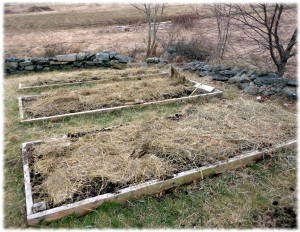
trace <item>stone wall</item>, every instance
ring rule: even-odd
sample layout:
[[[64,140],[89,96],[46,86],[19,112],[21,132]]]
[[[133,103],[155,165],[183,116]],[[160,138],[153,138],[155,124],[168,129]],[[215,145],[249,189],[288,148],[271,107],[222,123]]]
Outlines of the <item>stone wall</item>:
[[[5,73],[10,74],[30,72],[39,71],[62,70],[67,69],[90,68],[99,67],[106,67],[123,68],[128,63],[132,62],[132,58],[127,56],[123,56],[119,54],[114,51],[104,51],[96,53],[86,53],[82,52],[63,55],[56,55],[55,57],[35,58],[37,57],[27,58],[18,58],[12,57],[5,59],[4,70]]]
[[[278,95],[285,95],[288,99],[293,100],[297,100],[297,81],[294,79],[289,79],[281,77],[274,73],[269,73],[264,71],[252,70],[237,67],[233,68],[226,67],[222,65],[215,65],[213,66],[197,60],[188,63],[183,66],[183,70],[189,70],[197,73],[199,77],[203,77],[207,75],[211,76],[212,80],[219,81],[227,82],[231,84],[234,84],[244,92],[248,94],[255,95],[268,96],[277,94]]]

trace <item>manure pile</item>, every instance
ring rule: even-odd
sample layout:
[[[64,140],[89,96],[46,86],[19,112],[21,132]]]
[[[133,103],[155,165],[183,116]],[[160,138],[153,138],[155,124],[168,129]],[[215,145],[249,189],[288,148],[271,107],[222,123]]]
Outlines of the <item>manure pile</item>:
[[[33,195],[36,202],[45,200],[51,208],[65,203],[69,203],[108,192],[112,192],[132,184],[137,184],[152,179],[163,179],[173,174],[220,161],[226,160],[247,150],[253,150],[268,147],[296,137],[296,116],[275,105],[241,100],[237,100],[197,106],[188,105],[175,115],[162,118],[153,113],[143,121],[138,121],[133,125],[125,125],[109,130],[91,133],[85,135],[81,137],[67,138],[60,140],[48,140],[30,148],[30,168],[32,176]]]
[[[183,80],[178,81],[178,78],[164,78],[161,77],[137,80],[130,80],[119,82],[115,82],[98,84],[92,87],[86,87],[76,91],[71,91],[61,90],[45,92],[35,100],[24,103],[25,114],[30,117],[40,117],[57,115],[61,114],[72,113],[91,110],[121,106],[128,104],[135,104],[153,101],[157,101],[162,100],[187,96],[192,93],[195,88],[193,86],[190,82]]]

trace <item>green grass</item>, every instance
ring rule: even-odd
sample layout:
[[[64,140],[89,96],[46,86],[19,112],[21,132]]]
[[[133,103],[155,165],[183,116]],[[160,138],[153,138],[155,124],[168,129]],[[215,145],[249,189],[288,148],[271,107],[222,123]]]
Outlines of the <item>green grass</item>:
[[[286,160],[286,155],[296,155],[296,151],[290,150],[276,153],[271,160],[267,160],[253,165],[188,185],[180,187],[164,192],[161,197],[157,196],[145,196],[139,199],[132,200],[123,204],[113,202],[102,205],[89,214],[83,217],[70,216],[51,223],[41,223],[38,228],[216,228],[230,228],[279,227],[293,226],[295,222],[292,214],[296,206],[296,192],[291,190],[296,188],[296,164],[290,165]],[[98,129],[104,127],[134,122],[154,113],[161,116],[172,115],[185,104],[176,103],[171,105],[146,107],[139,109],[129,109],[107,113],[66,118],[58,121],[48,121],[31,124],[19,122],[19,115],[17,101],[17,96],[24,94],[17,91],[18,83],[31,77],[26,76],[13,76],[4,79],[4,102],[5,106],[4,137],[4,225],[10,228],[14,227],[21,228],[26,227],[25,212],[25,199],[21,152],[21,143],[36,140],[60,136],[69,133]],[[226,99],[240,97],[239,91],[232,87],[219,83],[217,88],[227,90],[222,101],[226,104]],[[276,200],[279,205],[273,205]],[[37,92],[28,92],[32,94]]]

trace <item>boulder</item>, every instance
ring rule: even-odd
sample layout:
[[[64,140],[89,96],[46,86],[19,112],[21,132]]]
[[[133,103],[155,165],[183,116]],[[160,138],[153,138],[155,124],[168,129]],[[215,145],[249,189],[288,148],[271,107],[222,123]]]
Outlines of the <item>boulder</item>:
[[[58,55],[57,55],[54,57],[58,60],[56,61],[63,62],[72,62],[76,61],[76,59],[77,53],[71,53],[73,54]]]
[[[25,68],[24,69],[28,71],[33,71],[35,67],[34,65],[28,65],[30,66],[25,66]]]
[[[231,69],[231,74],[234,76],[240,74],[238,75],[242,75],[242,74],[247,72],[247,70],[242,68],[235,67]]]
[[[32,65],[32,62],[30,60],[26,60],[26,61],[21,62],[18,64],[22,67],[28,66]]]
[[[161,59],[160,61],[160,58],[156,57],[150,57],[146,59],[146,62],[149,63],[160,63]]]
[[[65,65],[69,63],[67,62],[53,61],[52,61],[50,61],[49,64],[52,65]]]
[[[295,87],[286,87],[282,89],[282,93],[290,100],[297,100],[297,88]]]
[[[100,53],[96,53],[96,59],[98,59],[98,61],[109,61],[110,59],[109,53],[105,52],[98,52]]]
[[[237,83],[237,87],[242,90],[243,90],[250,85],[248,84],[250,83],[245,83],[247,82],[243,83]]]
[[[249,83],[250,81],[250,80],[245,73],[241,76],[236,75],[236,76],[232,77],[227,81],[232,84],[237,83]]]
[[[288,80],[287,85],[289,86],[293,86],[297,87],[297,80],[293,79],[286,79]]]
[[[210,65],[205,65],[199,69],[202,71],[212,71],[212,66]]]
[[[36,70],[41,71],[39,70],[43,70],[44,66],[40,65],[37,65],[36,68]]]
[[[74,61],[73,66],[76,67],[80,68],[82,66],[82,62],[75,62]]]
[[[225,76],[230,77],[232,76],[232,74],[230,70],[222,70],[224,71],[219,71],[219,73],[221,76]]]
[[[115,58],[115,57],[117,54],[118,53],[114,51],[110,51],[108,52],[109,54],[109,58],[111,59]]]
[[[95,66],[95,63],[92,61],[87,61],[85,62],[86,66]]]
[[[270,73],[270,74],[263,76],[258,76],[254,81],[253,80],[254,84],[261,86],[262,85],[270,85],[274,82],[273,81],[272,79],[276,78],[280,78],[277,74],[273,73]]]
[[[115,60],[116,59],[121,63],[129,63],[133,60],[131,59],[133,58],[124,56],[118,54],[118,55],[115,56]]]
[[[10,58],[6,58],[5,61],[6,62],[17,62],[20,60],[15,57],[8,57]]]
[[[248,94],[252,95],[256,95],[258,92],[259,88],[251,82],[243,91]]]
[[[271,85],[276,88],[282,89],[283,88],[286,86],[289,80],[285,78],[273,78],[272,81]]]
[[[212,72],[208,71],[199,71],[197,72],[200,77],[202,77],[213,74]]]
[[[90,53],[79,52],[76,56],[76,61],[82,61],[86,59],[86,58],[89,54]]]
[[[213,74],[212,80],[221,81],[228,81],[229,79],[230,78],[226,76],[214,75]]]

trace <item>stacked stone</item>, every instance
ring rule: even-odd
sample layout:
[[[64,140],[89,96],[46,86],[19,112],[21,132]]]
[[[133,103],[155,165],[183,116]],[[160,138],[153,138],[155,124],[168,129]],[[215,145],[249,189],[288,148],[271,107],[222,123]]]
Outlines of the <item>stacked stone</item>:
[[[124,68],[128,62],[129,63],[133,61],[132,57],[124,56],[119,54],[114,51],[104,51],[97,53],[86,53],[82,52],[62,55],[56,55],[55,57],[35,58],[37,57],[27,58],[18,58],[12,57],[5,59],[5,64],[4,69],[5,73],[11,74],[16,73],[32,71],[45,71],[61,69],[84,68],[103,67]]]

